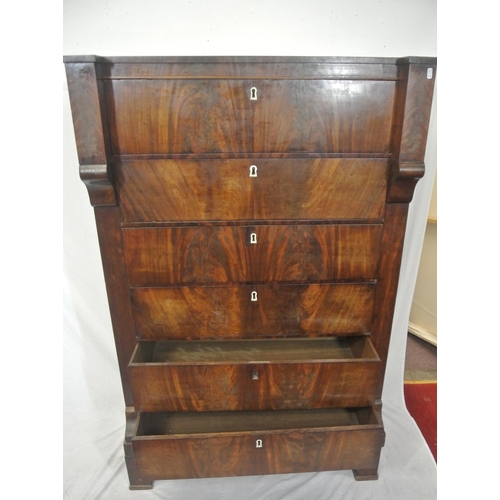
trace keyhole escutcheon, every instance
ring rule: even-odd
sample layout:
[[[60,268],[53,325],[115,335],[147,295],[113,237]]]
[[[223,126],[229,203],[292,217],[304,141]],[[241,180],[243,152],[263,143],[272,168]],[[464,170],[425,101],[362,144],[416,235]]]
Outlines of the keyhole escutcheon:
[[[257,439],[256,442],[256,448],[262,448],[263,444],[262,440],[261,439]]]
[[[257,89],[256,87],[252,87],[250,90],[250,99],[253,100],[257,100]]]
[[[256,291],[252,291],[251,294],[251,301],[255,301],[259,300],[257,298],[257,293]]]
[[[250,177],[257,177],[257,166],[253,165],[251,166],[250,167]]]
[[[257,237],[256,233],[251,233],[250,238],[250,243],[252,244],[256,244],[257,242]]]

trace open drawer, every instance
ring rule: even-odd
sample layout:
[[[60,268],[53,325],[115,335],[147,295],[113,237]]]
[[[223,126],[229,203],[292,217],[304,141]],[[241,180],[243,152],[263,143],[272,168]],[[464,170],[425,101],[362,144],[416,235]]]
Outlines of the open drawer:
[[[321,339],[300,339],[167,342],[138,342],[128,367],[136,411],[213,411],[236,410],[273,410],[365,406],[373,403],[381,368],[381,362],[368,336]]]
[[[356,469],[368,470],[377,468],[385,434],[379,415],[370,407],[361,408],[271,411],[256,412],[140,413],[132,441],[138,469],[142,477],[149,480],[185,478],[272,474],[330,470]]]

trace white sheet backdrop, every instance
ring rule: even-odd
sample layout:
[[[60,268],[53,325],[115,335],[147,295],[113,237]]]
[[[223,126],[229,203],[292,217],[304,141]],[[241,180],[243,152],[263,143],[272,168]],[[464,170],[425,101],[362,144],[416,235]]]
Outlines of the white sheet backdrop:
[[[157,481],[151,491],[130,491],[123,456],[124,408],[92,208],[85,188],[78,175],[78,164],[64,73],[62,65],[64,117],[64,485],[64,498],[70,500],[184,499],[295,500],[351,499],[362,500],[433,500],[436,496],[436,464],[416,425],[405,409],[402,388],[407,326],[436,165],[436,96],[433,105],[426,157],[426,175],[418,184],[410,210],[383,400],[383,415],[387,436],[380,463],[378,481],[355,482],[350,471],[241,478]],[[436,4],[434,0],[331,1],[321,0],[213,1],[109,0],[69,0],[64,2],[64,55],[93,54],[106,56],[129,55],[237,55],[382,56],[436,56]]]

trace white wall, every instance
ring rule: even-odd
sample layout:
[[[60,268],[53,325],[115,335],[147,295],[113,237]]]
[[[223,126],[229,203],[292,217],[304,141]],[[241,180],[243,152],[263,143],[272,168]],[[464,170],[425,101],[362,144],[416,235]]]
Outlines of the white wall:
[[[437,345],[437,236],[438,232],[437,225],[437,175],[435,175],[429,209],[428,220],[426,228],[413,299],[410,313],[409,324],[409,331],[413,334],[421,338],[434,345]]]
[[[428,223],[426,228],[417,278],[410,314],[408,330],[413,334],[432,344],[437,346],[437,224],[433,223]]]
[[[368,0],[240,0],[224,1],[184,0],[180,1],[144,0],[139,2],[135,0],[70,0],[64,2],[64,54],[138,55],[304,55],[375,56],[436,55],[436,0],[380,0],[376,2]]]

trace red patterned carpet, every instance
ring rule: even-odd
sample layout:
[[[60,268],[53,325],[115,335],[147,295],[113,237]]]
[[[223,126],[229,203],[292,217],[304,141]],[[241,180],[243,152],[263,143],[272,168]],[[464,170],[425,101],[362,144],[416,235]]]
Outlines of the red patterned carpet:
[[[418,383],[410,382],[405,382],[404,387],[404,392],[407,409],[416,422],[424,437],[437,463],[437,382],[431,382]]]

